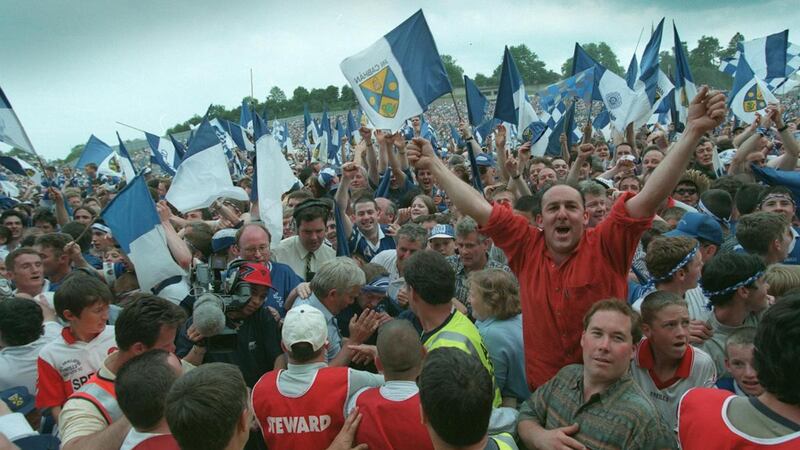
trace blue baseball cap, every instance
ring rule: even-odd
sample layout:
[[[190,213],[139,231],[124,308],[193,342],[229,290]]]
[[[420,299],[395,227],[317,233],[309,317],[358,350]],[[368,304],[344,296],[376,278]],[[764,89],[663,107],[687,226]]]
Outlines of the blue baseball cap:
[[[449,224],[437,224],[431,229],[430,236],[428,240],[439,238],[444,238],[455,239],[455,234],[453,226]]]
[[[481,153],[475,156],[476,165],[479,166],[491,167],[495,166],[495,161],[491,154]]]
[[[31,395],[27,388],[23,386],[19,386],[5,390],[0,393],[0,397],[5,402],[12,412],[18,412],[23,414],[27,414],[33,410],[35,406],[35,400],[33,395]]]
[[[723,242],[723,233],[720,224],[713,218],[705,214],[692,212],[686,212],[675,228],[663,235],[669,237],[681,236],[690,237],[710,242],[716,245],[721,245]]]

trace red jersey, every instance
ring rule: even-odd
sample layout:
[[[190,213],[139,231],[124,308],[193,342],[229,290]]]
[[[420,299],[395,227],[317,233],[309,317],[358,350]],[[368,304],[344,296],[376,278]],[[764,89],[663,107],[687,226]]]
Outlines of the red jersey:
[[[344,409],[349,387],[349,369],[345,367],[325,367],[318,370],[314,381],[307,391],[297,397],[290,397],[283,394],[279,385],[279,377],[282,370],[273,370],[264,375],[253,388],[252,397],[253,409],[262,431],[263,436],[268,448],[286,450],[324,449],[330,445],[344,424]]]
[[[365,443],[371,448],[383,449],[433,450],[433,445],[426,427],[422,424],[420,412],[420,401],[418,393],[403,401],[396,401],[385,398],[381,393],[379,388],[370,388],[361,393],[356,400],[356,404],[362,417],[357,433],[355,442],[360,444]]]
[[[726,413],[730,400],[736,398],[735,394],[725,390],[710,388],[696,388],[687,392],[681,400],[678,409],[678,440],[683,450],[701,449],[705,450],[724,449],[752,449],[765,448],[777,450],[800,448],[800,431],[785,436],[772,438],[762,438],[752,437],[733,427],[728,420]]]
[[[652,217],[636,219],[629,216],[624,203],[634,195],[626,192],[613,206],[607,218],[594,228],[586,230],[577,247],[569,258],[560,265],[553,261],[547,248],[543,231],[531,225],[525,217],[515,213],[507,206],[494,204],[488,223],[480,229],[482,233],[492,238],[494,243],[504,251],[508,258],[508,264],[519,281],[522,312],[526,376],[531,391],[544,384],[566,365],[581,362],[580,337],[582,333],[582,319],[593,303],[609,298],[627,299],[627,277],[637,245],[642,235],[652,224]]]

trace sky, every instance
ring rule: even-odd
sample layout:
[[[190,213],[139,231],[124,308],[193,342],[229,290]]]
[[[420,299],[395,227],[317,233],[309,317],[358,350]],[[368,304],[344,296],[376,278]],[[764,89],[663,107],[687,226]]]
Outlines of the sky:
[[[197,114],[202,115],[210,103],[236,107],[250,92],[250,72],[252,68],[254,93],[262,102],[272,85],[282,88],[289,98],[297,85],[312,88],[346,84],[338,64],[345,58],[364,49],[422,7],[440,52],[452,55],[467,75],[490,74],[501,61],[504,45],[527,44],[553,71],[560,72],[561,64],[572,55],[574,43],[607,42],[626,68],[643,27],[646,33],[637,49],[640,56],[652,25],[667,17],[661,50],[670,50],[673,44],[671,21],[675,20],[681,37],[693,49],[701,35],[713,35],[725,46],[737,30],[750,39],[789,29],[789,40],[800,43],[800,11],[791,0],[740,1],[684,0],[660,1],[628,0],[574,0],[566,4],[558,0],[426,1],[338,1],[314,0],[286,1],[244,0],[228,2],[197,0],[0,0],[0,83],[38,152],[47,159],[63,158],[73,146],[86,142],[91,134],[114,146],[117,130],[124,139],[142,138],[142,133],[115,123],[119,121],[156,134]],[[10,149],[0,142],[0,151]]]

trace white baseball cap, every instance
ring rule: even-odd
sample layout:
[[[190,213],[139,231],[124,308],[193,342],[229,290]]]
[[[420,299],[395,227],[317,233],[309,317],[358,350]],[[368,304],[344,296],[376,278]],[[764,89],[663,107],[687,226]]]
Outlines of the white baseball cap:
[[[311,344],[314,351],[318,350],[327,342],[328,334],[326,321],[321,311],[314,307],[309,305],[298,305],[288,311],[285,317],[282,330],[282,340],[287,349],[290,349],[292,345],[303,342]]]

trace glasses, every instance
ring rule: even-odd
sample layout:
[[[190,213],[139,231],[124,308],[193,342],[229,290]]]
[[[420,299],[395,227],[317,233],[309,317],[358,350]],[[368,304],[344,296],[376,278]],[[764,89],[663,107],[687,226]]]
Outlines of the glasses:
[[[695,195],[698,191],[694,189],[677,189],[673,192],[676,194],[684,196],[685,195]]]
[[[269,251],[269,247],[265,245],[263,246],[255,247],[251,247],[243,249],[243,254],[247,257],[248,260],[250,256],[253,256],[257,254],[265,254]]]

